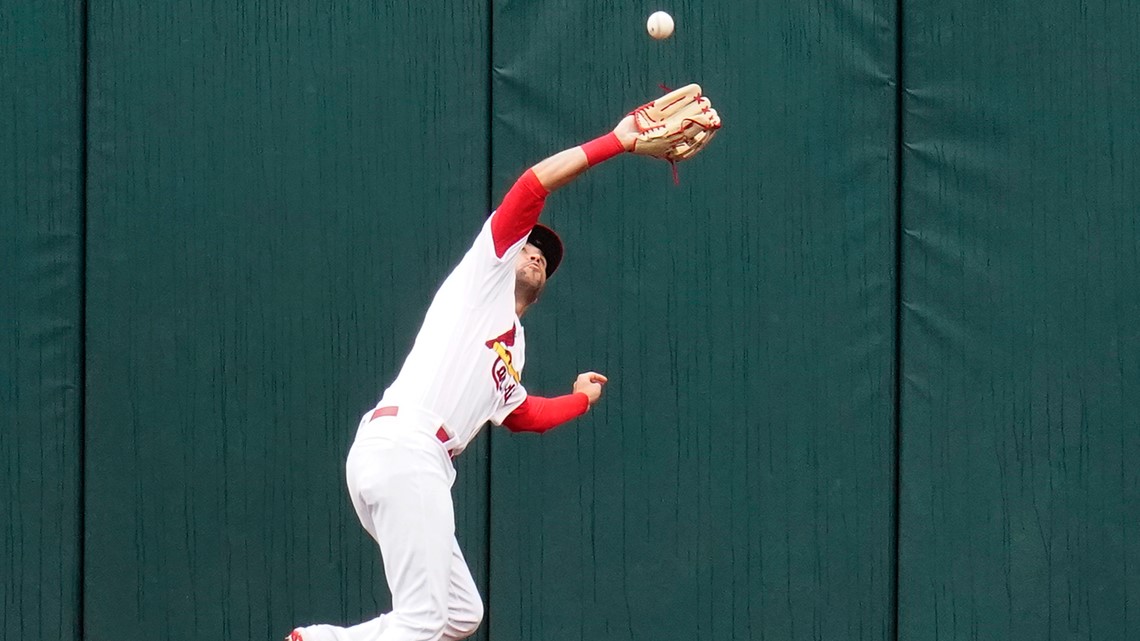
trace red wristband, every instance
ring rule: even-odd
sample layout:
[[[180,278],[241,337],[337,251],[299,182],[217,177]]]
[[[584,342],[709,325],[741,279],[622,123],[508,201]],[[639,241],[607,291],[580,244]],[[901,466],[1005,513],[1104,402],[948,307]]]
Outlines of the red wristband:
[[[593,166],[620,154],[626,151],[620,140],[614,132],[609,133],[581,145],[581,147],[586,154],[588,166]]]

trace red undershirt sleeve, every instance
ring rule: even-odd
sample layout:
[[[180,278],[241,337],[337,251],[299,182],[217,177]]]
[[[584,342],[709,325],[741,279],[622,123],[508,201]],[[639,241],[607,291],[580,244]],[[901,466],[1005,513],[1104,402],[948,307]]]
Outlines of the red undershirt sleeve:
[[[502,425],[514,432],[543,432],[582,415],[588,410],[589,404],[588,397],[580,392],[553,398],[546,398],[528,395],[521,404],[504,419]]]
[[[549,193],[540,182],[532,169],[528,169],[515,183],[505,196],[502,202],[493,215],[491,222],[491,229],[496,256],[501,259],[507,250],[528,235],[536,223]]]

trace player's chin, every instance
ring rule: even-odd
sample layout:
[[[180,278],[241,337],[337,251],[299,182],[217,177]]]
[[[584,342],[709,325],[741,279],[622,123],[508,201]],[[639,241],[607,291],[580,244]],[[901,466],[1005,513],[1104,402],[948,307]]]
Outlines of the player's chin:
[[[518,271],[516,275],[516,282],[530,288],[536,288],[540,290],[545,286],[545,280],[542,274],[536,270],[527,268],[523,268]]]
[[[532,277],[533,280],[536,297],[544,291],[547,281],[544,274],[540,272],[535,272]]]
[[[537,301],[545,287],[545,279],[540,275],[536,275],[532,273],[519,273],[516,279],[516,292],[523,295],[524,299],[531,302]],[[527,272],[530,270],[521,270],[521,272]]]

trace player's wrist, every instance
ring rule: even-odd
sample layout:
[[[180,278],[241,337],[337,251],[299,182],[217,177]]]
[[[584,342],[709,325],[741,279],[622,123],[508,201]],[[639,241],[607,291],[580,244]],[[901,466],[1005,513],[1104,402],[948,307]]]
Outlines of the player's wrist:
[[[627,151],[627,147],[615,132],[610,132],[581,145],[582,150],[586,153],[587,165],[591,167],[623,153]]]

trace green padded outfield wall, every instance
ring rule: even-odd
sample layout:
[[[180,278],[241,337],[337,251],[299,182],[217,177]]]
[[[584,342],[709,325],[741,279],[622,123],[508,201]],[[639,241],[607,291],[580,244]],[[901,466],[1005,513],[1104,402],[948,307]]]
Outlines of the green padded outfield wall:
[[[493,3],[493,194],[500,198],[520,170],[547,154],[605,132],[625,113],[666,86],[701,80],[724,115],[725,131],[701,157],[680,167],[680,186],[673,185],[667,164],[628,156],[598,168],[549,199],[544,219],[563,233],[568,252],[542,303],[528,316],[527,388],[541,394],[565,393],[576,373],[594,368],[612,378],[601,404],[585,419],[541,437],[492,434],[490,638],[512,640],[736,640],[893,639],[893,557],[895,180],[894,2],[789,3],[679,2],[669,6],[678,26],[673,40],[658,44],[644,34],[644,19],[658,4],[557,1]]]
[[[86,639],[277,639],[296,624],[358,622],[388,608],[378,550],[357,523],[344,487],[344,459],[360,415],[374,403],[404,357],[436,286],[476,233],[488,206],[487,143],[487,11],[480,2],[411,3],[310,0],[240,2],[109,2],[91,4],[89,282]],[[457,495],[460,536],[478,581],[486,584],[486,443],[463,457]]]
[[[0,606],[0,636],[39,640],[276,639],[296,623],[361,621],[388,606],[378,554],[349,507],[342,466],[356,424],[401,363],[434,289],[467,246],[486,212],[527,164],[600,133],[663,85],[701,80],[725,115],[726,132],[672,184],[667,165],[626,156],[551,197],[545,217],[568,241],[567,260],[528,322],[527,384],[536,394],[561,394],[579,370],[599,369],[612,377],[604,402],[583,421],[538,438],[493,431],[462,455],[456,493],[459,537],[490,608],[479,639],[897,639],[1121,640],[1140,638],[1140,278],[1140,10],[1135,3],[937,3],[927,0],[808,3],[677,2],[675,38],[655,44],[641,27],[656,5],[560,1],[424,3],[292,0],[29,3],[0,0]]]
[[[1140,638],[1140,305],[1140,5],[1129,0],[1084,3],[968,0],[956,3],[916,0],[906,3],[903,76],[907,87],[904,121],[903,359],[899,639],[1046,641],[1064,639],[1127,641]]]
[[[78,638],[80,597],[81,328],[82,202],[82,21],[79,3],[2,0],[0,4],[0,638],[71,641]]]

